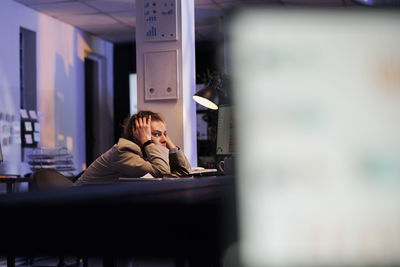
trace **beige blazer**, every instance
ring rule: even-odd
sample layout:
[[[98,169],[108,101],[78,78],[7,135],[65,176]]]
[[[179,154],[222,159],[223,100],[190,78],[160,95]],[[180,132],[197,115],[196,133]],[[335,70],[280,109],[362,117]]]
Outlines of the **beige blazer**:
[[[167,174],[173,174],[181,176],[189,173],[191,167],[185,155],[180,149],[171,153],[166,147],[154,144],[147,145],[144,150],[146,155],[144,156],[139,146],[135,143],[124,138],[120,138],[117,144],[96,159],[85,171],[73,185],[79,185],[91,183],[113,182],[117,181],[119,177],[140,177],[148,173],[155,177],[161,177]]]

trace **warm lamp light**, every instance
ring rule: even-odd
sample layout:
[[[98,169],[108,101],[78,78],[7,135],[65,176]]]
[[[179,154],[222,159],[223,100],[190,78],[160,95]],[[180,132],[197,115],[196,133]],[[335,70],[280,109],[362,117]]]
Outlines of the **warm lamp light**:
[[[196,95],[194,95],[193,98],[197,103],[205,107],[213,110],[217,110],[218,108],[218,107],[215,103],[204,97]]]
[[[221,77],[217,75],[216,76],[212,76],[206,87],[205,87],[197,92],[193,97],[194,100],[201,105],[206,107],[210,109],[217,110],[220,103],[221,104],[227,104],[222,102],[227,101],[226,92],[226,88],[223,88],[223,81]]]

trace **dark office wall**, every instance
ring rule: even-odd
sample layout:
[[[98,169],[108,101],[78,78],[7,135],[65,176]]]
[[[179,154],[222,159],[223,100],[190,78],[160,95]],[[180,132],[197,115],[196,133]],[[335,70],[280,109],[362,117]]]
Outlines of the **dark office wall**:
[[[218,71],[223,64],[223,60],[221,60],[221,55],[219,49],[221,47],[217,41],[205,41],[201,42],[195,42],[196,68],[196,83],[204,83],[204,80],[208,74],[211,74]]]
[[[125,118],[130,115],[129,94],[129,74],[136,73],[136,43],[125,43],[123,44],[115,44],[114,47],[114,138],[116,143],[122,132],[122,125]]]

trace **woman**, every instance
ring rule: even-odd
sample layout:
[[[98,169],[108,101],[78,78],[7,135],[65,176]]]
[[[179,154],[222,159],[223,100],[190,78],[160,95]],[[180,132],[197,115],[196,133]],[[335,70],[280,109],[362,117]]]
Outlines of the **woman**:
[[[150,111],[141,111],[131,117],[125,122],[122,137],[114,146],[95,160],[84,172],[75,183],[75,185],[104,182],[114,182],[118,180],[118,177],[141,177],[148,173],[155,177],[162,177],[163,175],[170,174],[181,176],[189,174],[190,164],[182,151],[176,147],[167,134],[165,122],[158,113],[154,113]]]

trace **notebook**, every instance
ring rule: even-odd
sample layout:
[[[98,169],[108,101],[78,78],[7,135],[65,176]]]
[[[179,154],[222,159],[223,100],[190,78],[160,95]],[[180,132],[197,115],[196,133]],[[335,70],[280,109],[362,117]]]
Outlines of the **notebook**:
[[[180,177],[176,177],[172,175],[165,175],[165,176],[161,178],[157,178],[153,177],[150,173],[148,173],[141,177],[119,177],[118,180],[121,181],[136,181],[140,182],[149,181],[161,181],[170,180],[185,179],[197,177],[206,177],[215,176],[219,175],[217,169],[207,169],[200,167],[195,167],[191,169],[190,174]]]

